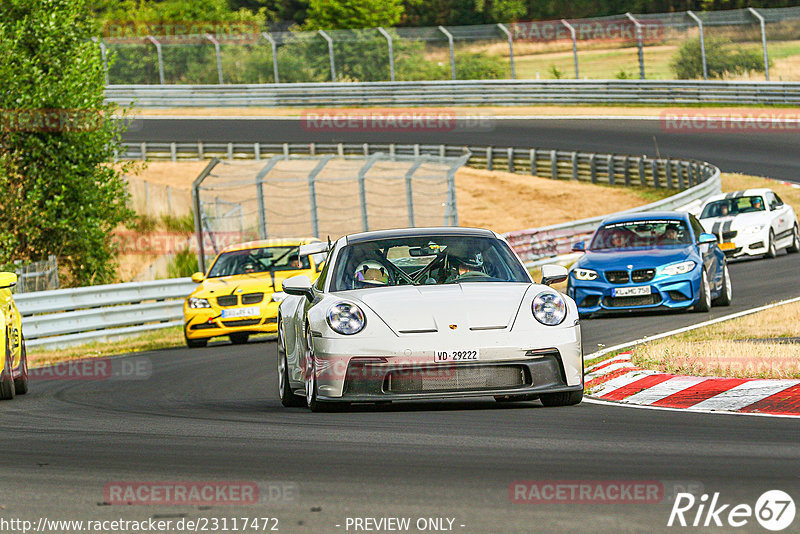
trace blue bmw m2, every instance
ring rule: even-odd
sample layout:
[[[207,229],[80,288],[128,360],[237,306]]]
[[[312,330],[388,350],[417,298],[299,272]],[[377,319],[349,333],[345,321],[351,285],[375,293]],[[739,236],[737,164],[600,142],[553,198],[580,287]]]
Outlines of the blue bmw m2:
[[[572,250],[586,252],[571,268],[568,283],[568,295],[576,301],[580,314],[585,316],[602,312],[639,311],[663,309],[689,309],[699,312],[707,312],[713,305],[726,306],[731,303],[732,288],[725,255],[718,246],[716,236],[704,232],[703,227],[692,214],[679,212],[646,212],[621,214],[607,218],[595,232],[587,247],[585,242],[576,243]]]

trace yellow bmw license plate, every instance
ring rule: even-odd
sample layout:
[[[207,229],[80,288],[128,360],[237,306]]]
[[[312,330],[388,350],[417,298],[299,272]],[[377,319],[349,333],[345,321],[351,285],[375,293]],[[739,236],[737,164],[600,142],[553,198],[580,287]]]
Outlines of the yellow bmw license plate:
[[[719,246],[720,249],[724,251],[728,250],[732,250],[736,248],[734,243],[728,243],[730,242],[726,243],[721,243]]]

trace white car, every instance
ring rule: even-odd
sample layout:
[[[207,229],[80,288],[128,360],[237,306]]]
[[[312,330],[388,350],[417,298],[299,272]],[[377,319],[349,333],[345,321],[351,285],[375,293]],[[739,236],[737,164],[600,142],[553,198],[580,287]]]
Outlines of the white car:
[[[284,406],[308,406],[313,412],[357,402],[492,396],[500,402],[540,399],[546,407],[580,403],[583,393],[583,363],[578,313],[575,301],[547,286],[567,279],[567,269],[553,265],[544,266],[542,284],[535,283],[517,255],[500,235],[488,230],[447,227],[386,230],[344,236],[332,245],[320,243],[302,246],[299,254],[314,254],[330,248],[323,270],[315,282],[303,275],[284,280],[283,289],[289,296],[279,305],[278,356],[279,393]]]
[[[797,217],[792,207],[784,202],[771,189],[759,188],[716,195],[707,200],[701,210],[700,221],[706,232],[716,235],[719,240],[719,247],[728,257],[757,256],[775,257],[779,249],[785,249],[789,252],[800,252],[800,234]]]

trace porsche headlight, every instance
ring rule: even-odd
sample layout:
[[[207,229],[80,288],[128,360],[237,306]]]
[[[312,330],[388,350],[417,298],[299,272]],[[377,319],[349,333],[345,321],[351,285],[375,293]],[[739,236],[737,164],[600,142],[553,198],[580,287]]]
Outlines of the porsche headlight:
[[[696,265],[697,264],[693,261],[690,260],[682,262],[665,266],[661,269],[661,273],[668,276],[685,274],[693,270]]]
[[[573,272],[574,277],[578,280],[589,281],[597,279],[598,275],[596,271],[589,269],[576,268]]]
[[[204,298],[190,297],[188,300],[188,307],[193,309],[206,308],[210,308],[211,306],[208,300]]]
[[[567,309],[566,304],[561,296],[556,293],[545,292],[538,295],[534,298],[532,305],[532,311],[534,316],[540,323],[550,326],[555,326],[564,321],[567,313]]]
[[[280,303],[281,302],[285,299],[287,295],[285,292],[279,291],[273,293],[271,299],[272,302]]]
[[[354,304],[344,302],[340,302],[331,306],[327,315],[327,321],[332,330],[340,334],[347,335],[355,334],[361,331],[365,325],[365,318],[364,314],[360,308]]]
[[[744,228],[741,233],[751,234],[755,234],[761,232],[764,228],[765,225],[761,224],[763,225],[756,225]]]

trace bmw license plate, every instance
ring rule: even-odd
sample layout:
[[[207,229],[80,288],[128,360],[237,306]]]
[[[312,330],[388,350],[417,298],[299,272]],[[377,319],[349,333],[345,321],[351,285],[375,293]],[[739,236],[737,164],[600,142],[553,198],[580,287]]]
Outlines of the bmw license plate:
[[[222,319],[233,318],[237,318],[258,316],[260,315],[260,311],[259,307],[247,307],[243,308],[226,309],[222,310]]]
[[[731,250],[735,249],[735,244],[733,243],[720,243],[719,248],[723,251]]]
[[[480,361],[480,352],[476,349],[472,349],[470,350],[438,351],[438,350],[434,351],[434,362],[438,363],[451,362],[461,362]]]
[[[646,295],[651,295],[651,286],[638,286],[634,287],[614,288],[613,293],[614,297],[641,296]]]

